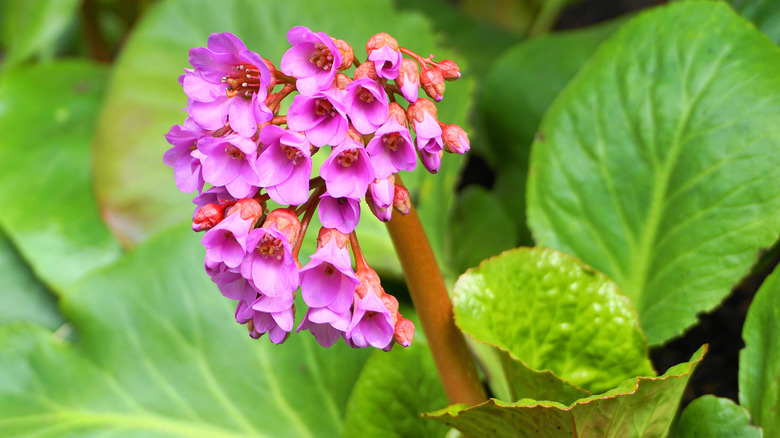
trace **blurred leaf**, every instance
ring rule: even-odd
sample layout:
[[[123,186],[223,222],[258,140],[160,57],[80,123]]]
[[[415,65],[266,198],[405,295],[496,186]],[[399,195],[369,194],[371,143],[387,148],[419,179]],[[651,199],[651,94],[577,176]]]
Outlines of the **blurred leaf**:
[[[780,9],[777,4],[776,0],[729,0],[734,9],[746,18],[754,22],[758,28],[762,31],[776,44],[780,45]]]
[[[461,273],[468,268],[476,266],[481,260],[517,245],[517,235],[516,228],[513,218],[509,216],[496,196],[479,186],[470,186],[459,193],[455,206],[447,223],[448,227],[447,253],[450,266],[454,272]]]
[[[2,67],[7,68],[26,60],[34,56],[45,58],[52,57],[57,42],[61,37],[66,28],[75,20],[77,11],[80,5],[81,0],[3,0],[2,13],[0,20],[0,41],[6,50]]]
[[[375,351],[364,366],[356,382],[347,406],[344,428],[344,437],[444,437],[449,430],[447,426],[422,418],[421,413],[442,407],[447,405],[447,398],[443,389],[427,343],[418,330],[412,345],[406,348],[395,346],[391,352]]]
[[[232,306],[221,296],[202,269],[202,250],[190,231],[174,231],[138,247],[113,265],[86,278],[66,294],[62,310],[78,331],[79,343],[74,345],[54,338],[46,330],[24,325],[0,327],[0,413],[0,436],[25,436],[216,437],[339,436],[348,395],[368,352],[348,348],[342,343],[327,350],[316,345],[312,335],[294,333],[284,345],[274,346],[266,339],[255,341],[249,338],[245,328],[234,323]]]
[[[767,437],[780,436],[780,362],[780,270],[776,269],[767,278],[758,291],[748,311],[743,330],[743,337],[746,347],[740,352],[739,365],[739,401],[749,412],[754,424],[762,426]]]
[[[482,262],[478,268],[467,271],[456,281],[453,302],[456,323],[465,333],[478,340],[498,347],[533,370],[551,370],[557,378],[592,392],[602,392],[629,378],[639,375],[655,375],[647,356],[647,344],[638,328],[636,317],[627,300],[609,279],[569,255],[552,250],[537,248],[517,248]],[[535,389],[544,385],[510,380],[510,385],[515,385],[514,399],[527,398],[542,398]],[[515,372],[517,377],[534,378],[532,374],[521,369]],[[553,387],[558,384],[546,375],[541,375]]]
[[[54,298],[42,283],[38,281],[2,231],[0,231],[0,278],[2,278],[2,286],[0,290],[0,326],[15,321],[31,321],[53,330],[60,326],[64,321],[62,316],[57,309]]]
[[[601,394],[582,399],[570,405],[524,399],[516,403],[508,403],[493,399],[476,406],[454,405],[427,415],[458,429],[468,436],[515,437],[590,437],[609,438],[660,437],[665,435],[674,416],[687,381],[707,350],[705,346],[696,352],[690,362],[680,364],[670,368],[662,377],[638,377],[624,381],[616,388]]]
[[[502,210],[506,211],[512,219],[516,235],[517,235],[516,243],[520,246],[533,246],[533,240],[527,225],[526,212],[525,197],[527,177],[527,163],[522,167],[503,167],[496,175],[491,192],[502,206]]]
[[[173,183],[172,171],[162,164],[162,155],[169,146],[163,137],[172,124],[181,123],[186,115],[179,110],[186,105],[186,98],[176,80],[184,67],[188,67],[188,52],[191,47],[205,46],[210,32],[233,32],[243,39],[249,48],[278,63],[289,46],[285,34],[293,25],[304,25],[350,42],[359,58],[365,57],[363,43],[376,32],[385,31],[394,35],[404,47],[445,58],[450,54],[438,47],[427,23],[419,14],[399,14],[393,10],[389,1],[340,0],[329,2],[294,0],[283,2],[262,2],[235,0],[223,2],[168,0],[150,9],[128,42],[117,64],[99,123],[95,145],[98,196],[111,228],[128,244],[133,244],[191,215],[193,195],[179,193]],[[419,165],[417,172],[403,176],[418,203],[418,211],[441,260],[444,238],[444,224],[459,167],[459,157],[446,157],[438,175],[432,177]],[[473,83],[466,80],[449,85],[438,114],[443,122],[463,124]],[[386,259],[391,244],[385,232],[373,223],[358,230],[360,237],[371,234],[377,245],[363,245],[371,264],[374,257]],[[401,272],[397,261],[391,259],[392,265],[378,268]],[[374,221],[365,207],[363,222]]]
[[[762,438],[762,430],[750,425],[750,418],[746,410],[729,399],[716,397],[711,395],[704,395],[691,402],[683,411],[674,435],[681,438]]]
[[[92,191],[90,144],[94,119],[101,99],[107,71],[103,67],[83,62],[59,62],[6,70],[0,78],[0,149],[3,157],[0,166],[0,224],[19,252],[31,266],[36,276],[56,292],[80,278],[85,274],[116,259],[121,250],[100,218]]]
[[[714,308],[755,263],[760,249],[771,246],[780,232],[780,126],[776,120],[780,109],[780,76],[776,75],[780,50],[724,4],[716,2],[680,2],[650,10],[629,22],[612,38],[604,43],[550,108],[534,143],[528,185],[528,218],[537,244],[572,253],[612,278],[636,306],[641,324],[651,345],[662,344],[696,322],[696,314]]]

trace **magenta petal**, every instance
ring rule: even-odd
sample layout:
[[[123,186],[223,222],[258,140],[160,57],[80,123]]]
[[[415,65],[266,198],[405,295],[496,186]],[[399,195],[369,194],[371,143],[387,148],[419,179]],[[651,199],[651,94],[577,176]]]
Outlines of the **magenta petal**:
[[[284,311],[274,312],[271,314],[278,327],[285,331],[288,332],[292,331],[294,324],[294,317],[291,308],[289,308]]]
[[[383,314],[376,314],[367,321],[364,321],[361,325],[361,331],[367,343],[373,347],[381,349],[387,346],[393,338],[393,325],[387,321]]]
[[[259,177],[259,184],[264,187],[274,186],[288,179],[294,170],[294,166],[291,160],[288,159],[285,152],[279,146],[275,145],[267,149],[258,157],[257,166]]]
[[[251,107],[251,103],[249,100],[239,97],[231,98],[231,103],[229,107],[229,122],[232,129],[242,136],[246,138],[252,137],[257,132],[257,123],[255,120],[253,111]]]

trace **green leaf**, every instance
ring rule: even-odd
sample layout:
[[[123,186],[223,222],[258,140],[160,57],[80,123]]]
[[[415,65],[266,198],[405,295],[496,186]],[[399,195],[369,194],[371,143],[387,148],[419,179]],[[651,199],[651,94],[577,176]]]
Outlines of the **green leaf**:
[[[277,63],[290,46],[286,39],[287,30],[296,25],[303,25],[345,40],[353,45],[357,57],[365,58],[363,44],[372,35],[381,31],[390,32],[405,47],[446,59],[449,53],[438,46],[428,24],[420,15],[395,12],[388,0],[337,0],[330,2],[295,0],[283,2],[263,2],[236,0],[222,2],[178,0],[168,0],[150,9],[128,42],[116,66],[99,123],[96,141],[97,193],[111,228],[128,243],[135,243],[191,215],[193,194],[182,194],[174,187],[172,170],[162,164],[162,155],[169,146],[162,136],[174,124],[182,123],[186,114],[179,110],[186,105],[186,98],[176,78],[188,65],[188,52],[191,47],[205,46],[210,32],[233,32],[245,41],[248,48]],[[460,157],[445,158],[440,174],[431,177],[420,165],[418,171],[403,177],[418,204],[418,212],[431,233],[430,238],[441,260],[444,238],[444,223],[457,177]],[[439,113],[440,119],[447,123],[463,123],[473,83],[462,80],[448,85]],[[385,232],[373,237],[383,243],[376,250],[371,244],[364,247],[370,264],[374,253],[380,258],[386,257],[391,244]],[[358,230],[358,235],[376,234],[379,227],[373,225]],[[363,206],[364,222],[373,220],[368,209]],[[400,272],[398,262],[387,267]]]
[[[704,395],[691,402],[683,411],[676,429],[674,436],[685,438],[762,438],[762,430],[750,425],[750,418],[747,411],[742,407],[737,405],[730,399],[717,397],[710,395]]]
[[[582,399],[570,405],[524,399],[516,403],[508,403],[493,399],[476,406],[455,405],[427,415],[458,429],[468,436],[515,437],[546,437],[555,438],[567,436],[581,437],[592,436],[603,438],[659,437],[665,435],[674,416],[687,381],[706,350],[706,346],[695,353],[691,361],[671,367],[662,377],[639,377],[622,382],[618,387],[602,394]]]
[[[455,284],[453,302],[456,324],[466,333],[478,340],[499,347],[534,370],[549,370],[565,381],[595,393],[612,388],[625,379],[639,375],[655,375],[647,356],[647,345],[639,330],[635,315],[626,298],[619,293],[617,286],[603,275],[570,256],[553,250],[537,248],[518,248],[489,259],[462,275]],[[516,390],[515,398],[547,398],[530,391],[539,386],[523,382]],[[521,370],[515,373],[519,376],[531,375]]]
[[[51,329],[56,329],[65,321],[57,309],[54,298],[43,284],[36,279],[28,266],[16,251],[4,233],[0,229],[0,277],[3,285],[0,289],[0,326],[15,321],[32,321]]]
[[[780,124],[776,123],[780,106],[780,77],[776,73],[780,60],[780,50],[724,4],[716,2],[681,2],[650,10],[633,19],[601,47],[549,109],[533,147],[528,184],[528,218],[537,244],[573,253],[614,280],[637,307],[639,319],[651,345],[662,344],[696,322],[696,314],[714,308],[750,269],[761,249],[771,246],[780,231]]]
[[[739,365],[739,402],[749,411],[753,422],[763,427],[766,437],[780,436],[780,363],[780,270],[776,269],[760,287],[748,311],[742,335],[746,347],[740,352]]]
[[[455,206],[447,223],[448,227],[447,251],[448,259],[448,264],[454,272],[462,273],[468,268],[476,266],[481,260],[517,245],[517,229],[514,222],[495,195],[480,186],[470,186],[459,193]]]
[[[293,334],[285,344],[276,347],[266,339],[254,341],[233,320],[233,306],[219,293],[202,269],[203,251],[190,230],[164,234],[140,246],[113,265],[86,278],[66,294],[62,311],[77,329],[79,341],[76,345],[53,338],[49,332],[31,326],[8,326],[0,329],[0,413],[0,436],[30,436],[215,437],[340,436],[347,397],[368,352],[348,348],[342,343],[330,349],[319,348],[308,333]]]
[[[58,62],[7,70],[0,79],[0,152],[3,158],[0,165],[0,225],[39,278],[56,292],[89,272],[116,259],[121,250],[100,218],[92,191],[90,143],[96,114],[103,92],[107,72],[104,67],[84,62]]]
[[[390,352],[377,351],[373,353],[363,368],[348,402],[344,427],[344,437],[444,437],[449,429],[444,425],[421,418],[421,413],[447,406],[447,398],[442,387],[434,362],[426,341],[418,330],[412,345],[405,348],[397,346]]]
[[[33,2],[25,0],[4,0],[2,7],[2,17],[0,29],[0,40],[6,50],[2,66],[8,68],[34,56],[44,58],[53,56],[55,45],[62,35],[66,28],[74,22],[81,0],[41,0]]]
[[[762,31],[776,44],[780,45],[780,10],[774,0],[729,0],[734,9],[746,18],[754,22],[758,28]]]

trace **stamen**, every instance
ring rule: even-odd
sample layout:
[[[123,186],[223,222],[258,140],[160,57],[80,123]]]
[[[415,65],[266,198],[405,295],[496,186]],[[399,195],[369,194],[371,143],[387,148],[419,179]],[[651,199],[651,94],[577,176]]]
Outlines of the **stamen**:
[[[242,160],[246,157],[246,154],[244,153],[239,149],[231,144],[228,144],[228,146],[226,149],[226,153],[235,159]]]
[[[350,167],[354,162],[358,160],[359,156],[357,149],[350,149],[341,152],[336,158],[337,162],[343,167]]]

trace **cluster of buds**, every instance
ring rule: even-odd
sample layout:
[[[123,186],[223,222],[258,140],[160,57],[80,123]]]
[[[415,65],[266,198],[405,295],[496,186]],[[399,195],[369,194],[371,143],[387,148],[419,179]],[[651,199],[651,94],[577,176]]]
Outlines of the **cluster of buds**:
[[[406,215],[410,209],[409,192],[395,179],[396,172],[415,170],[418,156],[426,169],[436,174],[444,151],[462,154],[470,148],[467,135],[460,127],[439,122],[435,103],[417,95],[420,87],[435,101],[441,101],[445,81],[460,77],[458,66],[451,61],[434,62],[402,47],[387,33],[376,34],[366,43],[367,61],[360,63],[349,44],[303,27],[294,27],[286,36],[292,47],[284,54],[278,67],[248,49],[238,37],[228,33],[210,35],[207,46],[189,50],[190,68],[178,79],[188,97],[186,121],[172,127],[165,137],[172,146],[164,155],[164,162],[173,168],[176,186],[184,192],[198,192],[192,228],[205,233],[201,241],[206,250],[205,269],[224,296],[237,301],[235,318],[255,339],[267,333],[273,343],[282,343],[295,327],[295,295],[298,288],[308,308],[296,331],[309,330],[320,344],[328,347],[342,337],[350,347],[374,347],[387,350],[397,343],[408,347],[414,334],[414,325],[399,313],[397,300],[382,289],[379,278],[364,259],[354,230],[360,218],[360,202],[363,198],[373,214],[382,221],[390,220],[394,211]],[[297,260],[302,241],[315,210],[323,226],[319,231],[317,249],[305,266]],[[317,176],[312,177],[312,156],[327,145],[331,149]],[[279,115],[280,103],[287,97],[293,97],[287,115]],[[283,207],[268,211],[269,199]],[[397,95],[409,102],[407,109],[396,101]],[[343,73],[355,66],[352,76]]]

